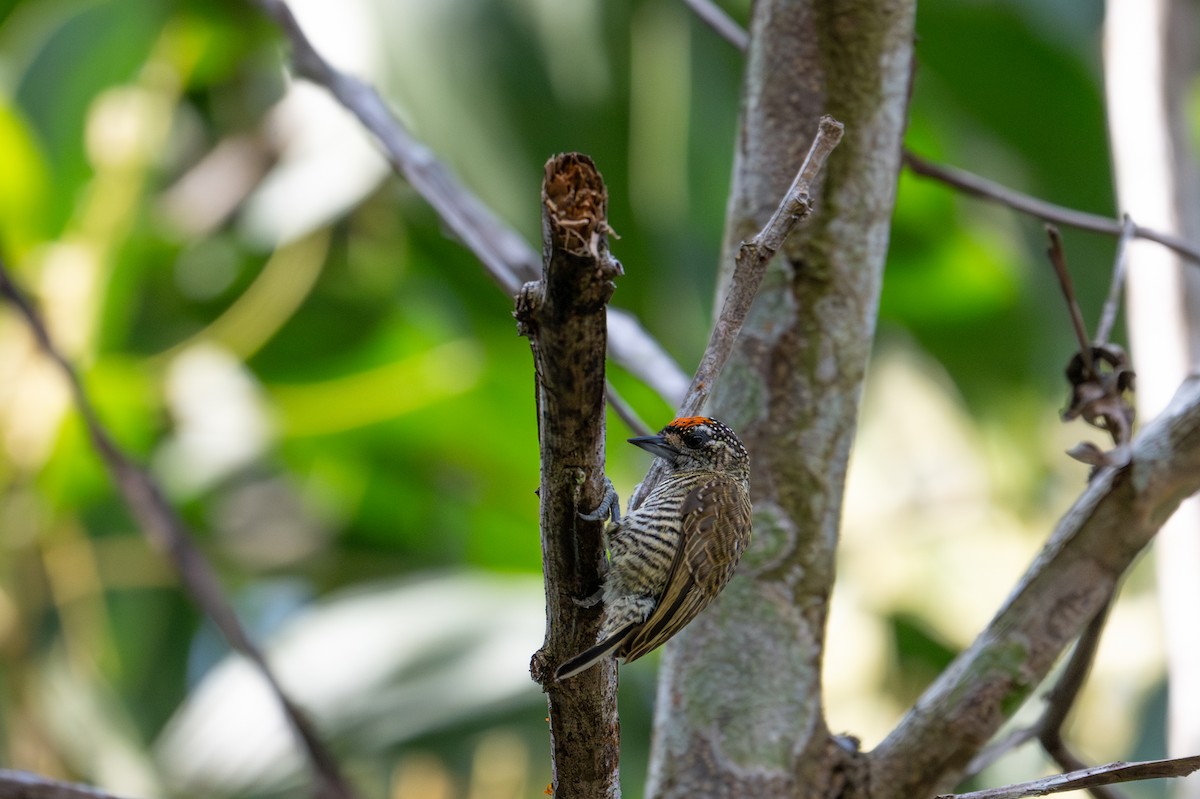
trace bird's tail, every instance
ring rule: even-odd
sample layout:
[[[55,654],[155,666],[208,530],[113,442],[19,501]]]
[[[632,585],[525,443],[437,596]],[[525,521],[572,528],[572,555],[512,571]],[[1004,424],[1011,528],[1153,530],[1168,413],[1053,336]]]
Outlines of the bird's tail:
[[[555,678],[560,681],[576,675],[586,670],[614,652],[628,637],[636,627],[636,623],[630,623],[588,649],[571,658],[558,667],[555,673]]]

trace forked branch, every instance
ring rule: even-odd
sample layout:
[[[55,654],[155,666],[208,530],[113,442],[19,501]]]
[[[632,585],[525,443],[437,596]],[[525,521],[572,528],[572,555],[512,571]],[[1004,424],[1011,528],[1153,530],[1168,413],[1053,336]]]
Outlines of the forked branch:
[[[873,784],[886,787],[875,799],[897,799],[927,793],[939,779],[959,776],[973,756],[1042,680],[1068,642],[1108,601],[1116,583],[1182,500],[1200,488],[1200,378],[1185,380],[1168,409],[1145,426],[1132,443],[1128,466],[1100,470],[1062,521],[1003,608],[977,639],[930,687],[889,737],[871,755]]]
[[[722,307],[699,365],[677,415],[692,416],[701,411],[733,349],[770,262],[795,226],[811,214],[813,206],[811,194],[812,186],[828,158],[841,140],[844,131],[843,124],[826,114],[819,119],[818,129],[807,154],[789,188],[763,229],[740,246],[735,262],[735,267]],[[657,460],[629,502],[631,508],[636,508],[662,476],[662,462]]]

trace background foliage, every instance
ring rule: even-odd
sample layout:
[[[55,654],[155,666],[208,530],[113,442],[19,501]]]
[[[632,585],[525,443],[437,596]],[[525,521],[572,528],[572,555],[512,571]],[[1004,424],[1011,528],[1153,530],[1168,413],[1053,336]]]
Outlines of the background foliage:
[[[285,680],[324,726],[368,796],[530,796],[548,781],[543,705],[525,667],[542,634],[531,359],[511,320],[511,302],[319,89],[290,83],[275,29],[236,0],[19,0],[0,4],[0,250],[46,315],[123,447],[150,465],[195,529],[246,623],[271,646]],[[1037,223],[902,174],[876,349],[850,481],[841,574],[831,625],[827,694],[831,720],[871,745],[992,613],[1086,475],[1060,453],[1090,433],[1057,423],[1072,338]],[[672,0],[632,4],[527,0],[297,2],[314,42],[338,64],[376,82],[414,132],[529,240],[537,242],[540,165],[553,153],[575,149],[592,155],[610,186],[615,253],[627,267],[613,302],[633,311],[689,372],[705,344],[734,140],[742,56]],[[143,795],[275,795],[295,784],[297,765],[270,707],[140,536],[93,453],[59,378],[39,359],[21,322],[0,310],[0,762]],[[1100,3],[921,1],[908,147],[1063,205],[1114,216],[1100,86]],[[1073,731],[1094,760],[1161,755],[1161,644],[1145,567],[1131,575]],[[651,659],[622,671],[625,791],[640,796],[655,668]],[[1109,278],[1113,241],[1067,231],[1064,236],[1085,313],[1093,325]],[[625,495],[648,465],[617,418],[610,418],[610,476]],[[612,378],[651,425],[666,423],[671,408],[619,370]],[[1046,768],[1034,755],[1017,754],[995,767],[1013,779]],[[743,23],[747,2],[725,5]]]

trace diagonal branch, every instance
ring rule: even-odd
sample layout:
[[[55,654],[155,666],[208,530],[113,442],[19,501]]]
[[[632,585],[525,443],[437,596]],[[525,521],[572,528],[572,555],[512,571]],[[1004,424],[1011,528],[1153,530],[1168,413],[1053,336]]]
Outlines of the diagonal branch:
[[[430,204],[450,231],[478,258],[494,281],[510,296],[515,296],[523,283],[539,279],[541,272],[540,259],[533,249],[462,184],[428,147],[412,136],[390,109],[373,86],[334,67],[314,48],[284,0],[252,0],[279,27],[291,43],[293,64],[298,75],[324,87],[370,131],[394,168]],[[612,358],[671,404],[679,402],[688,380],[677,364],[631,315],[609,307],[610,340],[608,353]]]
[[[1098,788],[1118,783],[1144,780],[1182,777],[1200,769],[1200,756],[1173,759],[1136,762],[1117,762],[1017,784],[959,794],[941,794],[935,799],[1019,799],[1032,796],[1041,796],[1067,791],[1088,789],[1095,795]]]
[[[789,188],[763,229],[750,239],[741,243],[735,261],[735,267],[718,317],[699,366],[676,415],[683,417],[695,415],[701,411],[732,351],[769,264],[795,226],[812,212],[811,187],[830,155],[842,138],[844,126],[828,114],[819,120],[818,129],[807,154]],[[630,500],[630,508],[636,508],[662,476],[664,465],[661,459],[656,461]]]
[[[749,34],[722,9],[711,0],[682,0],[692,12],[715,32],[738,50],[745,52],[749,45]]]
[[[1094,371],[1092,352],[1092,344],[1085,326],[1075,292],[1072,279],[1066,263],[1061,236],[1054,226],[1046,224],[1046,230],[1050,243],[1047,253],[1055,272],[1068,307],[1068,312],[1079,346],[1079,352],[1085,368],[1089,374]]]
[[[1062,729],[1093,663],[1106,622],[1115,597],[1115,590],[1096,615],[1088,624],[1078,641],[1067,665],[1059,679],[1047,697],[1047,706],[1036,727],[1037,737],[1048,755],[1064,770],[1075,771],[1084,769],[1085,765],[1071,750],[1063,739]],[[1123,799],[1123,794],[1117,789],[1098,784],[1087,788],[1095,799]]]
[[[1200,488],[1200,377],[1185,380],[1168,409],[1144,428],[1132,444],[1128,467],[1101,470],[1065,516],[1004,607],[970,647],[926,691],[893,732],[870,756],[874,786],[887,786],[875,799],[924,795],[945,779],[953,779],[1040,683],[1062,650],[1108,600],[1117,582],[1180,502]]]
[[[116,795],[88,786],[51,779],[29,772],[5,769],[0,769],[0,796],[16,799],[122,799]]]
[[[281,705],[310,762],[316,782],[316,795],[328,799],[348,799],[353,793],[341,774],[340,767],[300,708],[288,697],[257,646],[248,636],[224,595],[216,573],[193,542],[189,530],[150,476],[121,451],[103,425],[74,368],[54,343],[40,316],[12,281],[4,264],[0,260],[0,294],[13,305],[24,319],[44,354],[58,367],[68,383],[76,406],[82,417],[94,447],[110,474],[130,511],[150,543],[166,555],[176,571],[184,588],[196,604],[216,625],[231,648],[247,658],[263,677]]]
[[[843,125],[827,114],[819,120],[818,129],[808,152],[790,187],[764,228],[750,240],[742,243],[737,254],[735,268],[721,310],[698,368],[680,409],[680,416],[697,414],[703,406],[729,357],[770,262],[796,224],[808,217],[812,210],[811,188],[829,156],[841,140],[844,130]]]
[[[926,160],[906,150],[904,154],[904,163],[915,174],[937,180],[973,196],[999,203],[1048,222],[1061,224],[1083,230],[1115,236],[1122,236],[1125,226],[1123,221],[1059,206],[1022,193],[966,171]],[[1196,264],[1200,264],[1200,249],[1182,238],[1134,224],[1133,236],[1161,243]]]
[[[1068,748],[1062,738],[1062,728],[1091,667],[1114,599],[1116,594],[1110,596],[1101,610],[1089,623],[1077,642],[1067,665],[1052,689],[1046,694],[1046,707],[1038,721],[1031,726],[1019,729],[979,753],[965,769],[963,777],[968,778],[976,775],[1007,753],[1029,741],[1036,738],[1060,767],[1069,771],[1083,769],[1083,765]],[[1089,789],[1095,799],[1122,799],[1120,793],[1113,788],[1094,786]]]
[[[1133,236],[1157,242],[1173,250],[1195,263],[1200,264],[1200,248],[1176,236],[1132,224],[1132,233],[1124,232],[1130,224],[1127,217],[1117,220],[1056,205],[1013,190],[964,170],[935,163],[905,150],[903,157],[905,165],[917,175],[937,180],[973,196],[997,202],[1046,221],[1094,232],[1116,236]],[[741,27],[711,0],[682,0],[697,17],[739,50],[747,51],[749,38],[745,30]]]

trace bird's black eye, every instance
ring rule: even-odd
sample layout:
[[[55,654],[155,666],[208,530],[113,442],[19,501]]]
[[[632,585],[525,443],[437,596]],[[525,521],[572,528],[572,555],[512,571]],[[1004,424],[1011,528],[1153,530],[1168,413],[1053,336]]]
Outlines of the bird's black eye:
[[[710,437],[708,433],[696,428],[692,428],[684,431],[682,434],[683,443],[690,448],[695,449],[703,447],[708,441]]]

